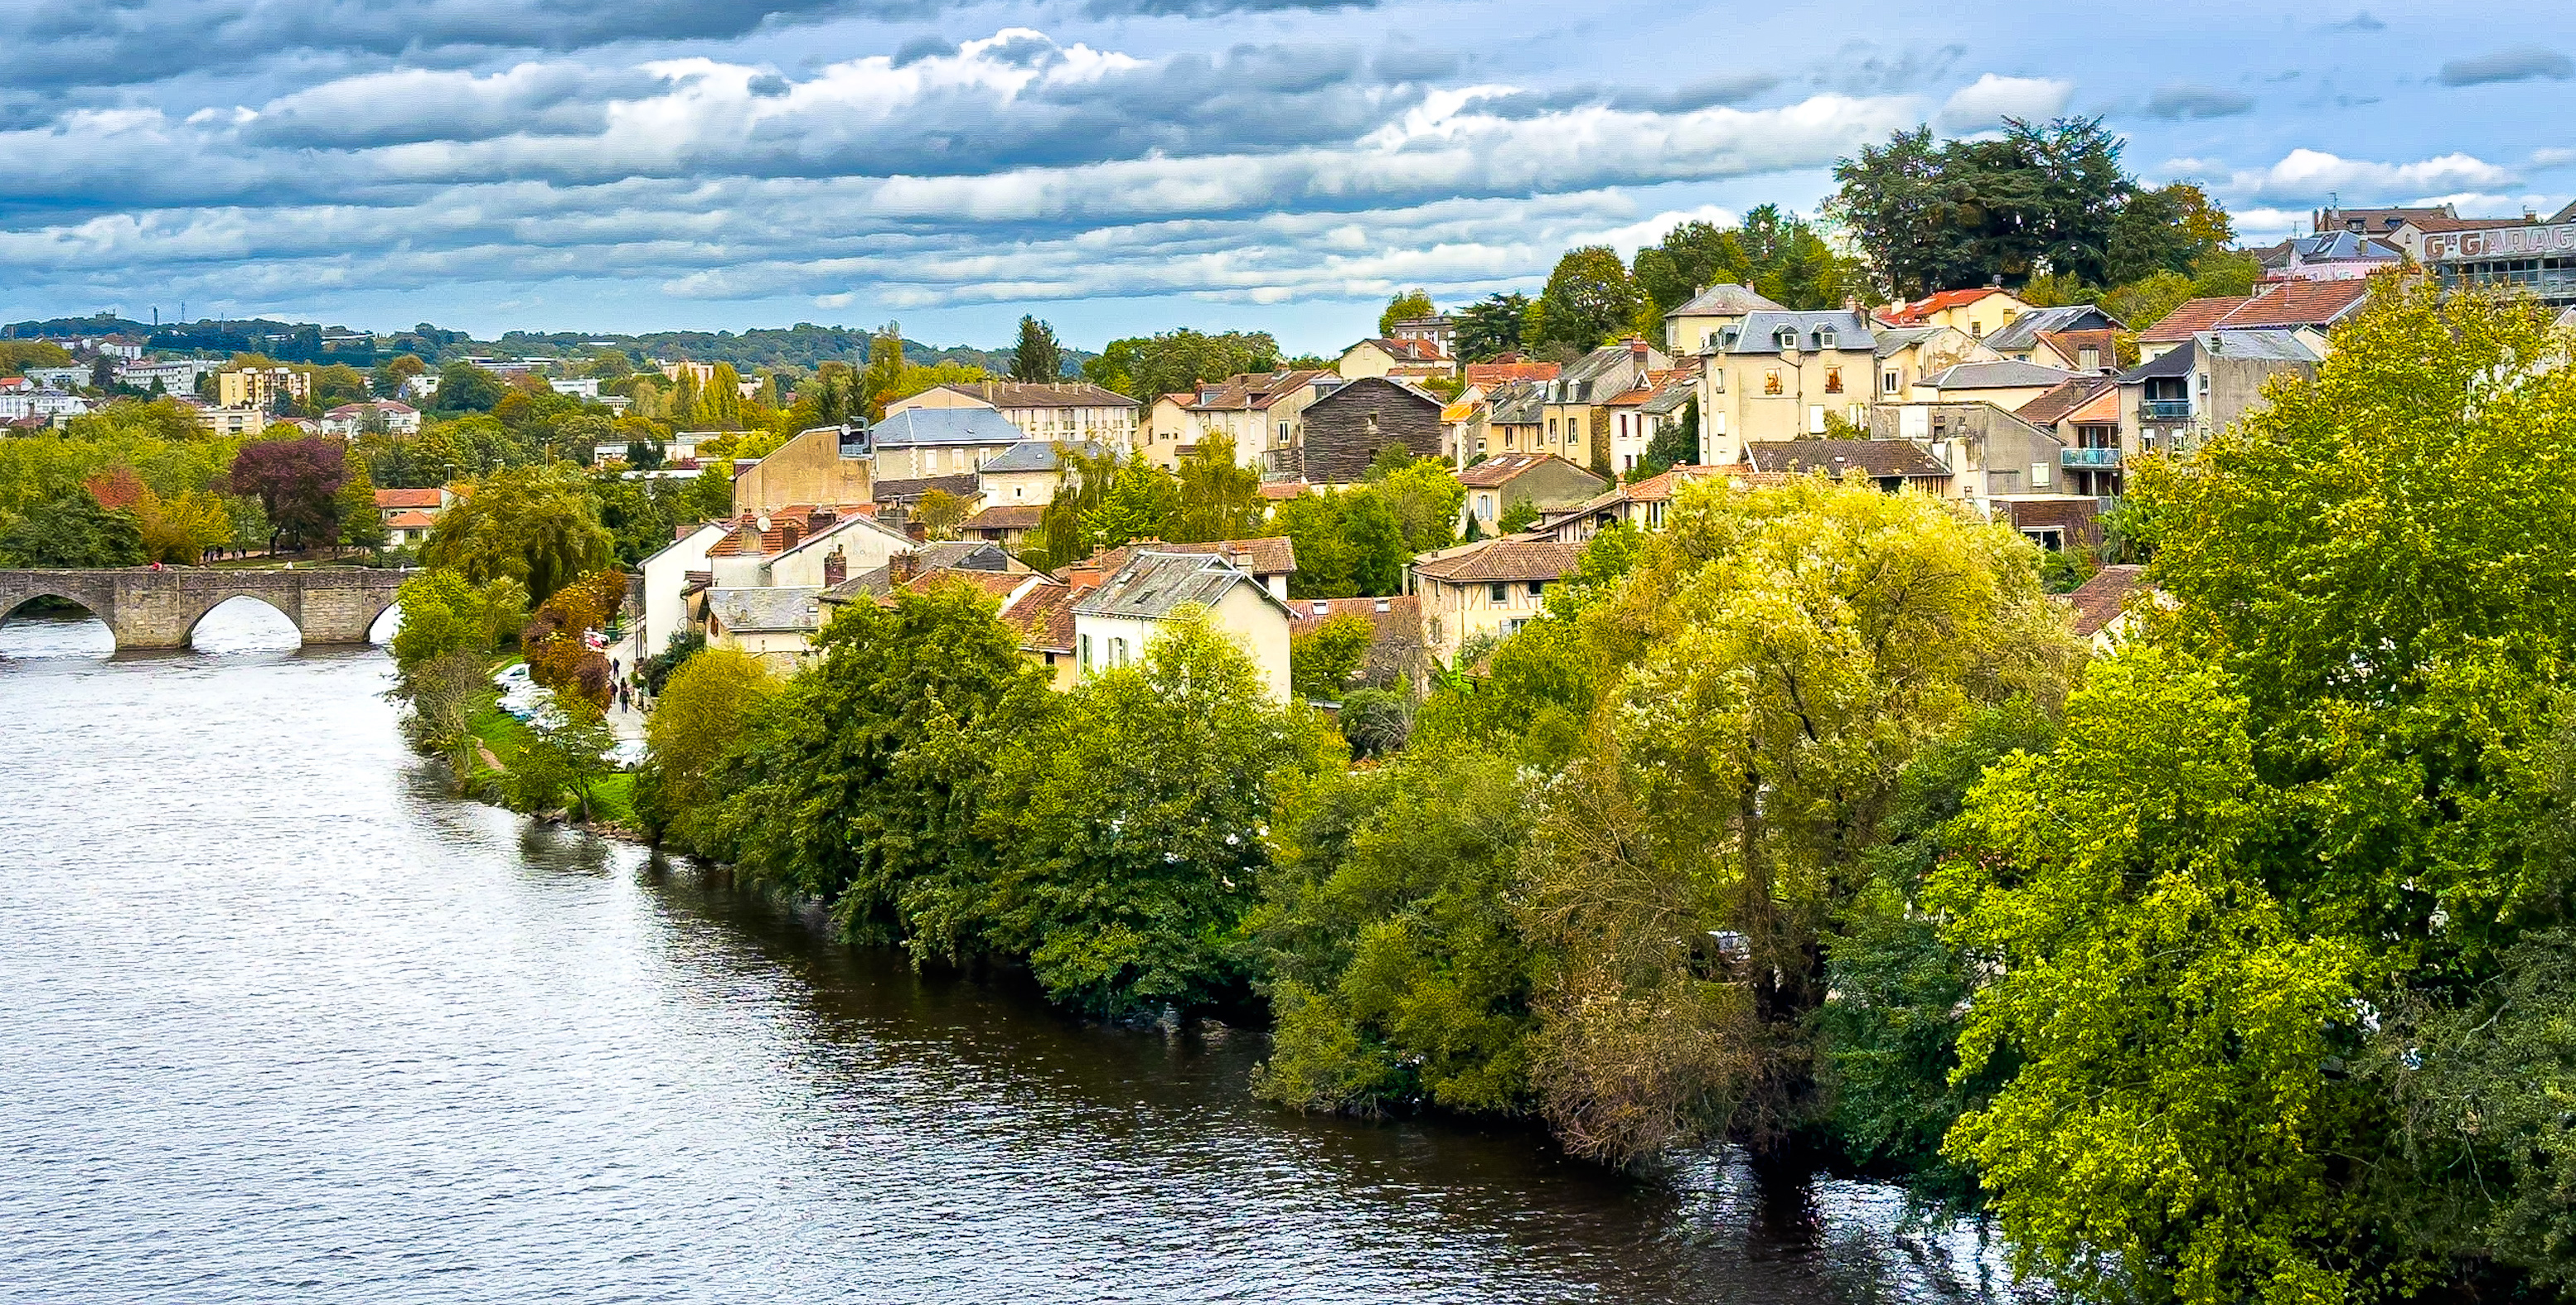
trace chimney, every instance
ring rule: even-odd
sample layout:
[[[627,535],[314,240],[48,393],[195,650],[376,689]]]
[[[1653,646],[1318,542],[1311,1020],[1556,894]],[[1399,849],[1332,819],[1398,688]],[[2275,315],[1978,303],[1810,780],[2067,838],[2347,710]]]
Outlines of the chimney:
[[[820,534],[836,522],[838,515],[830,508],[816,507],[809,512],[806,522],[806,530],[809,535]]]
[[[918,555],[911,550],[892,555],[889,561],[889,574],[891,583],[900,586],[909,582],[920,574],[921,567]]]
[[[779,527],[781,538],[781,552],[796,547],[803,537],[803,531],[798,523],[791,521],[783,524]]]
[[[847,578],[847,560],[843,550],[837,548],[823,559],[822,570],[824,587],[833,587],[844,583]]]

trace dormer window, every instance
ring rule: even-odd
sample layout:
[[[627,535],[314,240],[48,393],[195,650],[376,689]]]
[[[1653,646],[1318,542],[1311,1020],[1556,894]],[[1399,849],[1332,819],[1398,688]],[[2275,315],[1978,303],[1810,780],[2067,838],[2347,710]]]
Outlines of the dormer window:
[[[1775,341],[1779,349],[1786,351],[1796,350],[1797,345],[1797,333],[1794,327],[1784,326],[1779,328],[1775,334]]]
[[[1818,329],[1815,334],[1815,347],[1821,350],[1828,350],[1836,348],[1837,334],[1835,330],[1829,327]]]

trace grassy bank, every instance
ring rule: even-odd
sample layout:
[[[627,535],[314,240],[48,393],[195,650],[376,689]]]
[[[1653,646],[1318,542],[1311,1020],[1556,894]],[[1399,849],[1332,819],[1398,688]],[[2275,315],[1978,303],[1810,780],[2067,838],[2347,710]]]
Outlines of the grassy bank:
[[[532,728],[500,707],[500,693],[487,679],[519,661],[515,656],[496,657],[488,668],[486,687],[478,693],[467,718],[467,730],[474,743],[462,764],[462,780],[468,791],[481,800],[519,809],[508,774],[535,736]],[[633,773],[613,770],[584,785],[591,806],[591,825],[626,830],[636,827],[632,795]]]

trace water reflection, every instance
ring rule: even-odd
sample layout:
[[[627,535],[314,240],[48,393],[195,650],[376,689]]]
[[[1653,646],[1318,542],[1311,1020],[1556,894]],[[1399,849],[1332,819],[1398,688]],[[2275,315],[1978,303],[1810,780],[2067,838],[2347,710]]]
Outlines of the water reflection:
[[[1302,1118],[1253,1105],[1244,1091],[1262,1040],[1216,1027],[1168,1034],[1085,1025],[1050,1013],[1015,975],[916,973],[896,956],[829,945],[807,916],[637,850],[451,799],[440,774],[396,745],[382,654],[348,651],[82,660],[59,655],[69,625],[17,622],[0,634],[0,713],[20,746],[0,750],[0,952],[0,1084],[0,1300],[1263,1300],[1936,1301],[1979,1297],[1977,1249],[1960,1235],[1904,1236],[1894,1195],[1858,1184],[1768,1185],[1718,1156],[1644,1183],[1566,1161],[1525,1131]]]

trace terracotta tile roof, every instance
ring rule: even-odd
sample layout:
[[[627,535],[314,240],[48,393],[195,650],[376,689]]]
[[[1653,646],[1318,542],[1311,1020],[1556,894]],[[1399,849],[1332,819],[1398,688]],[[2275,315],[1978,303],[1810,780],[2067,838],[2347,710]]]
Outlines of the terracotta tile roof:
[[[1267,373],[1239,374],[1206,384],[1200,390],[1173,396],[1183,406],[1195,411],[1235,411],[1264,410],[1279,400],[1329,374],[1321,370],[1298,370]]]
[[[2135,565],[2113,565],[2104,567],[2075,590],[2065,596],[2074,608],[2073,631],[2080,637],[2090,638],[2120,615],[2128,598],[2140,585],[2143,568]]]
[[[1267,501],[1288,501],[1302,497],[1310,492],[1310,486],[1300,481],[1261,482],[1257,490],[1258,496]]]
[[[436,488],[422,489],[380,489],[375,491],[374,498],[378,509],[437,509],[443,504],[443,492]]]
[[[2117,331],[2109,329],[2090,329],[2043,333],[2039,336],[2071,366],[2080,364],[2080,351],[2088,347],[2097,351],[2098,366],[2113,366],[2117,359]]]
[[[1074,649],[1074,603],[1083,591],[1041,576],[1041,582],[1005,604],[999,618],[1020,631],[1024,650],[1070,654]]]
[[[425,512],[414,510],[396,512],[384,523],[391,529],[426,529],[434,527],[435,519]]]
[[[1754,471],[1791,472],[1821,471],[1837,475],[1854,472],[1871,477],[1945,478],[1951,473],[1908,440],[1827,439],[1803,440],[1748,443],[1745,447],[1746,460]]]
[[[2407,223],[2426,233],[2449,233],[2474,230],[2487,230],[2527,225],[2523,217],[2462,218],[2431,213],[2407,217]]]
[[[1071,564],[1066,570],[1096,569],[1105,576],[1117,572],[1138,552],[1203,555],[1223,555],[1235,558],[1249,573],[1258,576],[1295,573],[1297,568],[1292,541],[1286,535],[1224,542],[1171,543],[1155,540],[1139,540],[1123,546],[1103,550],[1090,558]]]
[[[1494,385],[1511,381],[1544,381],[1556,379],[1561,370],[1560,365],[1552,362],[1469,363],[1464,370],[1467,385],[1488,388]]]
[[[1584,545],[1511,537],[1466,546],[1440,556],[1416,562],[1413,569],[1418,576],[1449,583],[1471,583],[1520,580],[1558,580],[1576,568]]]
[[[2198,331],[2210,329],[2222,318],[2249,302],[2250,296],[2222,296],[2190,299],[2178,306],[2164,318],[2139,333],[2138,338],[2143,343],[2180,343]]]
[[[998,530],[1003,531],[1033,529],[1040,523],[1044,509],[1044,505],[1010,504],[984,508],[961,522],[959,529],[966,531]]]
[[[1980,287],[1970,289],[1941,291],[1904,305],[1894,305],[1878,310],[1875,316],[1891,325],[1902,326],[1919,325],[1933,313],[1970,305],[1992,294],[2009,293],[1990,287]]]
[[[2223,316],[2212,329],[2233,330],[2256,327],[2325,326],[2339,322],[2358,309],[2376,284],[2366,278],[2328,281],[2295,281],[2283,283]],[[2159,322],[2158,331],[2163,332],[2165,324]]]
[[[1443,356],[1434,340],[1420,338],[1402,339],[1378,337],[1358,341],[1342,352],[1346,353],[1363,345],[1374,345],[1394,360],[1407,362],[1430,362],[1443,361]]]
[[[1292,629],[1313,625],[1342,616],[1362,616],[1377,624],[1419,622],[1419,598],[1410,594],[1385,597],[1351,597],[1327,599],[1294,599],[1289,601]]]
[[[2119,421],[2119,389],[2115,382],[2105,381],[2088,399],[2069,414],[2067,420],[2080,425],[2116,425]]]
[[[2054,425],[2086,399],[2100,382],[2099,378],[2073,377],[2057,384],[2013,411],[2015,416],[2035,426],[2048,427]]]

